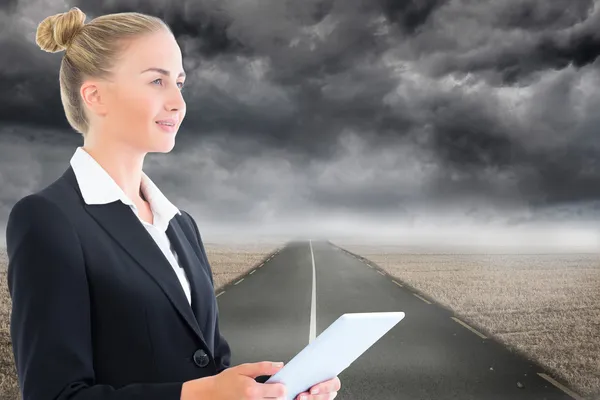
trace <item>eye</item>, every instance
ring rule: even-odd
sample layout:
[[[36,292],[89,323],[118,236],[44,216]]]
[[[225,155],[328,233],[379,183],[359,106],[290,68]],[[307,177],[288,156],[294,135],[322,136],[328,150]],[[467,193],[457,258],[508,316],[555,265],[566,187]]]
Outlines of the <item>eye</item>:
[[[184,90],[183,89],[185,85],[184,82],[178,82],[177,84],[182,86],[179,86],[180,90]],[[159,78],[153,81],[151,82],[154,83],[160,81],[162,81],[162,78]]]

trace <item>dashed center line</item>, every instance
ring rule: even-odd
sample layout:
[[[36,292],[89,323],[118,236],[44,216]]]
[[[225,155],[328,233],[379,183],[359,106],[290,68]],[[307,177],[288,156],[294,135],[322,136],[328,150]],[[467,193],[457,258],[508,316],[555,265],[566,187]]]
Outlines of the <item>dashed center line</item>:
[[[545,379],[554,385],[558,388],[562,390],[570,396],[577,400],[584,400],[584,398],[583,398],[572,391],[549,376],[543,373],[538,373],[539,376]]]
[[[415,293],[413,293],[413,295],[420,299],[428,304],[431,304],[431,302],[426,299]]]
[[[453,317],[450,317],[454,320],[466,328],[473,332],[479,336],[484,339],[487,339],[487,337],[470,326],[457,318]]]

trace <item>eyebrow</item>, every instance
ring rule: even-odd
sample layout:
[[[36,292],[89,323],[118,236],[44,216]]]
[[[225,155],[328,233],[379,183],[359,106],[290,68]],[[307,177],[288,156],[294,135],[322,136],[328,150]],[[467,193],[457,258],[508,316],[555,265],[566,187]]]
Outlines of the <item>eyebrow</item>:
[[[151,67],[141,72],[141,74],[142,74],[149,71],[153,71],[161,73],[161,74],[166,76],[170,76],[170,72],[166,70],[161,68]],[[183,77],[185,78],[186,76],[185,71],[184,73],[183,71],[179,73],[178,77]]]

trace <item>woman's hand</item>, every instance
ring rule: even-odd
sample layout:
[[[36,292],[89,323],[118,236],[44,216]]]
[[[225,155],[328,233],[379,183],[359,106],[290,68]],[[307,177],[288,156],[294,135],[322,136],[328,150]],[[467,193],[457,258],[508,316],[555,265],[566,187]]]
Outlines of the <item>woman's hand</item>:
[[[317,384],[311,387],[309,391],[303,392],[298,395],[295,400],[331,400],[335,398],[337,394],[341,387],[341,382],[337,376],[336,377],[326,381]],[[317,390],[317,393],[312,391]]]
[[[282,383],[262,384],[255,381],[256,377],[264,375],[272,375],[281,370],[283,363],[279,366],[275,366],[272,362],[263,361],[255,363],[246,363],[227,368],[218,374],[192,380],[183,384],[181,400],[200,400],[204,399],[217,400],[233,400],[244,399],[253,400],[283,398],[287,392],[285,387]]]

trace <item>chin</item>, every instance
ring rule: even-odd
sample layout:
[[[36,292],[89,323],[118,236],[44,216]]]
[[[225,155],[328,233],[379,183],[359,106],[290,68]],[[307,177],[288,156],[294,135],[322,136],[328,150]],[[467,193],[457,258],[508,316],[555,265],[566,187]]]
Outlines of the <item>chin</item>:
[[[161,153],[167,153],[171,152],[174,147],[174,142],[169,143],[171,144],[167,144],[159,147],[156,152]]]
[[[159,128],[155,128],[158,132],[158,136],[155,131],[151,133],[150,137],[151,143],[148,144],[150,148],[149,152],[158,153],[169,153],[174,148],[176,136],[178,132],[178,128],[175,132],[170,133],[166,133]]]
[[[149,145],[148,148],[148,152],[151,153],[169,153],[174,148],[175,142],[174,140],[166,141],[164,140],[160,142],[155,142]]]
[[[175,144],[175,135],[168,137],[163,136],[161,137],[152,137],[150,142],[147,147],[149,148],[148,152],[157,153],[169,153],[174,148]]]

